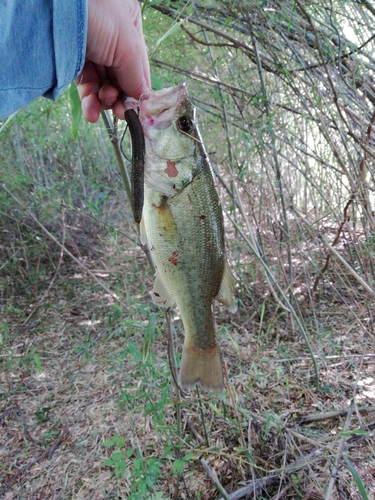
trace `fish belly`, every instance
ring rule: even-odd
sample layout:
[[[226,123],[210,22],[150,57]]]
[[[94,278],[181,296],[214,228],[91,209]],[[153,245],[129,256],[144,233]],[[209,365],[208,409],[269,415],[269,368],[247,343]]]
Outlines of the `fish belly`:
[[[223,275],[225,259],[224,252],[224,237],[222,211],[210,172],[201,171],[181,192],[170,198],[164,197],[149,187],[145,186],[145,203],[143,215],[147,237],[157,272],[156,283],[159,279],[171,301],[179,308],[185,331],[185,338],[181,362],[180,381],[183,388],[193,387],[197,384],[208,390],[220,390],[224,387],[219,347],[216,341],[213,308],[213,302],[219,291]],[[155,288],[154,293],[159,293]]]

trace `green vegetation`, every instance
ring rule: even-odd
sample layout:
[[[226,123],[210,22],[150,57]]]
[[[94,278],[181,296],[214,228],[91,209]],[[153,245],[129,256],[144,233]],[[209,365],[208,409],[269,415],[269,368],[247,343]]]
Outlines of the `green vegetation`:
[[[374,177],[374,10],[370,3],[244,2],[144,2],[144,28],[151,61],[155,89],[187,81],[198,109],[202,133],[213,164],[225,215],[228,257],[238,280],[236,290],[238,312],[233,316],[217,304],[215,310],[218,336],[226,366],[226,393],[213,395],[192,391],[182,396],[174,385],[169,360],[168,318],[150,299],[153,274],[140,247],[115,156],[103,120],[92,126],[81,120],[73,85],[55,104],[42,98],[0,125],[0,228],[0,351],[1,499],[11,492],[14,498],[193,499],[236,498],[341,498],[366,499],[375,491],[374,409],[375,385],[374,323],[375,266]],[[172,312],[170,329],[179,364],[183,333],[177,310]],[[313,359],[320,380],[317,388]],[[129,151],[128,137],[124,139],[124,151]]]

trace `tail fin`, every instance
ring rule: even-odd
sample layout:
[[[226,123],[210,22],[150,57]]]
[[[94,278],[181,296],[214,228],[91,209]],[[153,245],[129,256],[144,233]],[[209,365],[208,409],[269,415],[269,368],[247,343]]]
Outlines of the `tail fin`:
[[[180,373],[180,382],[183,389],[192,388],[199,384],[204,390],[215,391],[220,391],[224,389],[224,383],[219,345],[215,345],[213,348],[203,349],[191,346],[184,345],[182,355]]]

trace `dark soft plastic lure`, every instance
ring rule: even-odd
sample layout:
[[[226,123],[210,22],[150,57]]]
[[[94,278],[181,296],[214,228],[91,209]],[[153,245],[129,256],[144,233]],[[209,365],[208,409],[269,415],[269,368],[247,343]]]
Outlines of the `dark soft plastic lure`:
[[[145,152],[145,141],[142,127],[135,109],[129,109],[125,111],[125,119],[128,125],[131,137],[132,145],[132,164],[131,185],[132,205],[135,222],[139,224],[142,218],[142,214],[144,201],[144,174]]]

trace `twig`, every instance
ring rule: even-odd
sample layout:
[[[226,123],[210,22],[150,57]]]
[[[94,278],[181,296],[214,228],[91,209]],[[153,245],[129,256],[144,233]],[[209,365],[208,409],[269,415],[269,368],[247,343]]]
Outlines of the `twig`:
[[[286,486],[275,495],[272,498],[272,500],[281,500],[289,489],[294,485],[289,482]]]
[[[223,486],[221,484],[214,470],[210,468],[206,461],[205,461],[202,457],[200,461],[205,471],[210,478],[213,482],[224,500],[230,500],[230,497]]]
[[[15,408],[11,407],[5,411],[1,414],[0,415],[0,421],[5,418],[12,414],[14,410],[14,409]]]
[[[228,495],[228,500],[238,500],[258,491],[263,490],[267,487],[279,480],[280,476],[279,474],[272,474],[260,479],[256,479],[252,481],[247,485]]]
[[[353,409],[350,407],[345,409],[329,412],[314,414],[295,419],[299,423],[308,423],[323,420],[344,416],[348,414]],[[356,409],[360,413],[372,412],[375,411],[375,406],[369,406],[365,407],[360,407]]]
[[[38,444],[42,444],[41,441],[35,438],[30,434],[26,420],[24,415],[18,403],[19,402],[15,402],[15,412],[19,417],[21,419],[22,425],[26,439],[33,442]]]
[[[203,444],[205,441],[203,437],[199,434],[194,425],[192,421],[188,415],[182,409],[181,411],[183,416],[186,422],[186,423],[199,443]]]
[[[198,385],[196,385],[196,390],[198,398],[199,412],[200,412],[201,420],[204,432],[206,442],[206,446],[209,447],[209,440],[207,431],[204,419],[204,414]]]
[[[27,214],[42,230],[45,234],[67,254],[80,268],[90,275],[91,278],[98,284],[117,302],[121,303],[121,301],[117,295],[105,285],[103,281],[98,278],[92,271],[84,266],[81,261],[77,258],[63,245],[48,231],[44,225],[39,222],[39,221],[23,204],[6,188],[4,184],[1,184],[0,186]]]
[[[246,446],[245,439],[243,434],[241,420],[238,410],[229,378],[228,373],[227,364],[225,360],[223,360],[224,375],[227,383],[227,387],[229,392],[232,403],[232,406],[234,410],[238,426],[240,437],[241,444],[245,450]]]
[[[345,225],[348,221],[349,217],[347,213],[349,209],[355,198],[356,197],[352,194],[347,203],[344,209],[343,215],[343,219],[337,231],[337,233],[332,245],[333,247],[339,243],[342,232]],[[321,279],[328,268],[330,259],[332,254],[328,252],[326,256],[326,260],[324,265],[320,272],[316,278],[312,289],[312,293],[315,294],[317,289],[318,284]]]
[[[237,49],[237,46],[233,43],[219,43],[209,42],[202,40],[198,38],[189,30],[182,24],[181,23],[181,27],[184,32],[194,41],[201,45],[212,47],[214,46],[217,47],[227,47]]]
[[[247,485],[232,493],[228,495],[229,500],[238,500],[254,492],[258,492],[259,490],[264,489],[277,481],[281,479],[281,475],[282,473],[284,477],[293,473],[296,471],[309,465],[319,458],[323,455],[323,451],[317,449],[312,452],[306,456],[302,457],[291,464],[282,469],[280,473],[274,474],[264,477],[260,479],[256,479],[252,481]]]
[[[248,228],[250,239],[246,236],[240,227],[226,211],[225,212],[228,218],[252,251],[262,266],[266,273],[266,278],[272,293],[275,299],[281,307],[292,315],[299,327],[305,341],[313,363],[314,369],[316,387],[319,387],[319,376],[317,364],[308,335],[307,331],[288,298],[274,277],[258,247],[255,236],[245,211],[244,210],[238,190],[235,183],[234,184],[236,191],[237,200],[239,204],[242,215]],[[273,286],[277,289],[280,294],[284,299],[285,305],[281,302],[276,293]]]
[[[184,393],[178,382],[177,367],[175,346],[172,329],[171,308],[168,308],[166,312],[166,316],[168,336],[168,354],[170,369],[174,382],[175,403],[176,415],[176,431],[179,441],[176,447],[176,455],[177,459],[181,459],[181,451],[180,444],[182,440],[182,434],[181,417],[182,413],[181,404],[181,397]],[[174,497],[177,500],[179,497],[179,488],[181,473],[178,473],[176,479]]]
[[[358,275],[358,274],[348,263],[341,255],[325,238],[322,234],[318,234],[317,235],[323,243],[329,250],[344,266],[353,277],[361,284],[363,288],[367,291],[375,298],[375,291],[371,288],[369,284],[364,281],[362,277]],[[293,211],[313,232],[313,235],[317,233],[312,229],[312,224],[294,207],[292,206],[290,207]]]
[[[338,471],[339,463],[341,459],[342,455],[344,451],[345,443],[347,437],[345,434],[341,437],[340,441],[336,456],[331,475],[329,483],[326,491],[325,500],[330,500],[332,497],[332,491],[334,486]],[[353,399],[345,423],[343,430],[344,433],[348,431],[353,413],[355,404],[355,399]]]
[[[215,85],[215,86],[219,83],[221,86],[226,88],[232,92],[244,96],[254,97],[254,94],[247,91],[247,90],[228,84],[224,82],[220,81],[213,77],[204,73],[198,71],[198,72],[182,68],[171,63],[155,59],[153,62],[153,64],[159,67],[167,67],[172,69],[175,71],[190,77],[192,79],[206,82],[211,85]]]
[[[65,441],[69,434],[68,427],[66,423],[59,436],[54,443],[49,449],[38,455],[27,464],[23,467],[15,472],[9,479],[5,481],[3,486],[0,489],[0,495],[2,498],[5,494],[18,480],[21,477],[32,467],[37,463],[47,458],[50,460],[53,454],[61,444]]]
[[[356,358],[361,358],[361,362],[363,357],[366,362],[366,358],[370,358],[369,361],[371,361],[371,358],[375,358],[375,354],[367,354],[363,355],[359,354],[352,354],[350,355],[335,355],[325,356],[324,359],[326,360],[335,359],[339,359],[343,360],[343,362],[355,359]],[[267,359],[267,363],[271,362],[276,363],[296,362],[299,361],[310,361],[311,357],[293,357],[295,358]],[[316,357],[319,359],[319,356]]]
[[[181,16],[177,10],[167,7],[166,7],[154,3],[150,5],[155,9],[169,16],[174,17],[178,16],[181,18],[188,19],[189,23],[194,24],[214,34],[223,39],[227,40],[233,44],[236,48],[240,48],[244,53],[248,57],[255,63],[255,59],[254,52],[251,46],[250,46],[241,40],[237,39],[223,31],[190,16]],[[266,54],[261,53],[262,63],[266,70],[276,74],[280,72],[278,69],[272,67],[274,63],[272,59],[265,55]]]
[[[44,300],[47,296],[53,285],[57,277],[63,260],[64,252],[62,248],[60,248],[60,252],[59,259],[54,275],[51,280],[47,289],[32,310],[25,320],[23,322],[21,326],[25,326],[36,311],[40,305],[44,303]],[[62,246],[65,247],[66,231],[66,227],[64,223],[63,225],[63,229]],[[64,218],[63,216],[63,220],[64,222]]]

